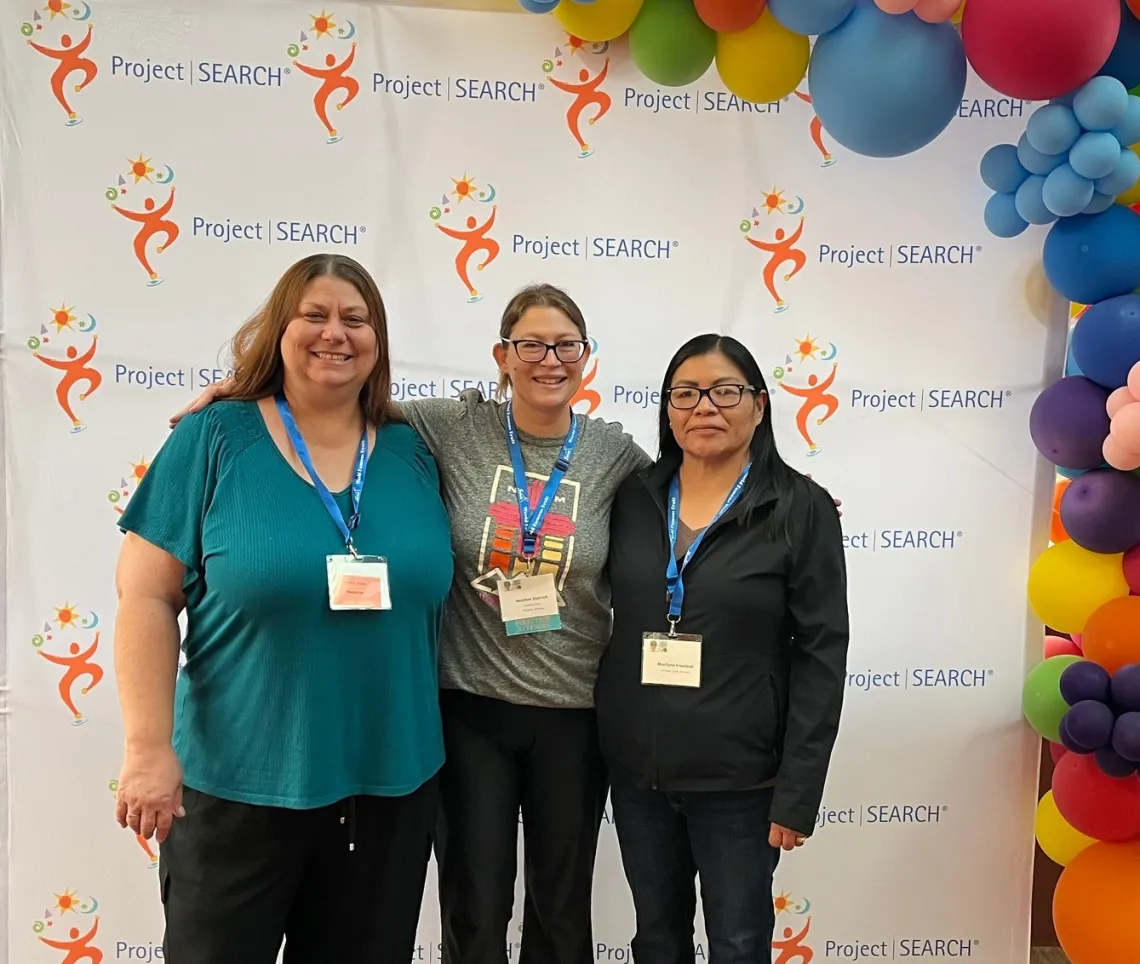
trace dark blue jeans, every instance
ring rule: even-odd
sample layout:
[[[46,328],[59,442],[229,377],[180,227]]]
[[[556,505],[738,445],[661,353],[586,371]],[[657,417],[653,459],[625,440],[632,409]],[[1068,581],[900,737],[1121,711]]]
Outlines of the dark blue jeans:
[[[611,790],[613,814],[626,877],[632,892],[636,915],[636,933],[631,944],[635,964],[694,964],[695,879],[699,874],[710,964],[770,964],[774,917],[772,886],[780,851],[768,845],[772,788],[731,792],[672,793],[636,790],[615,782]]]

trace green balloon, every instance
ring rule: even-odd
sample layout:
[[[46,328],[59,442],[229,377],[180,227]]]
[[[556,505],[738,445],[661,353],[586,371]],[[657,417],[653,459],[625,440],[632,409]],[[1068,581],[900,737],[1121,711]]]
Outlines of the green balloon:
[[[1069,707],[1060,693],[1060,677],[1070,665],[1083,660],[1079,655],[1061,655],[1049,658],[1037,664],[1030,672],[1023,685],[1022,698],[1023,712],[1026,720],[1035,731],[1049,742],[1060,743],[1059,726]]]
[[[712,64],[716,51],[716,33],[701,20],[695,9],[693,0],[645,0],[637,17],[629,31],[629,43],[632,59],[643,75],[652,82],[669,87],[687,86],[700,79]]]

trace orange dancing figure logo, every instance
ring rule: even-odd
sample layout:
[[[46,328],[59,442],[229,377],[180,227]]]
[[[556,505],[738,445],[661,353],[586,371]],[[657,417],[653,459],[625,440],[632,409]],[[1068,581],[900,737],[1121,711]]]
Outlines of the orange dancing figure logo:
[[[833,343],[825,349],[821,349],[812,336],[797,341],[796,353],[799,357],[798,362],[813,361],[831,362],[831,370],[822,380],[814,372],[807,376],[806,385],[791,385],[785,380],[787,375],[793,371],[792,356],[787,356],[785,365],[775,368],[773,375],[781,389],[791,395],[803,400],[796,417],[797,428],[808,447],[808,456],[819,455],[821,447],[814,439],[808,425],[810,417],[822,408],[824,413],[815,419],[815,427],[821,426],[833,416],[839,407],[839,400],[831,391],[837,372],[837,364],[834,360],[838,351]]]
[[[813,113],[813,117],[810,126],[810,133],[813,142],[823,158],[821,167],[829,167],[835,164],[837,159],[828,151],[824,143],[822,135],[823,131],[822,124],[818,116]],[[797,98],[811,106],[813,102],[810,96],[797,90],[794,93]]]
[[[84,901],[77,898],[74,892],[66,890],[60,894],[55,894],[56,902],[54,906],[45,910],[43,918],[34,922],[32,929],[41,943],[50,948],[66,952],[59,964],[102,964],[104,953],[93,943],[99,929],[98,900],[92,897]],[[76,915],[76,925],[67,928],[68,914]],[[84,917],[91,918],[90,925],[83,921]],[[59,921],[59,930],[53,930]],[[62,931],[66,928],[66,940]]]
[[[144,477],[150,465],[144,459],[136,463],[131,463],[129,474],[121,478],[119,488],[110,490],[108,494],[108,499],[112,504],[117,515],[123,515],[124,507],[119,503],[125,503],[131,496]]]
[[[579,147],[579,158],[586,158],[594,153],[582,135],[581,128],[582,115],[587,108],[595,108],[593,115],[587,118],[586,123],[591,127],[612,108],[612,98],[600,88],[608,74],[610,62],[607,55],[595,75],[585,64],[584,57],[590,54],[597,56],[606,55],[610,42],[588,43],[574,36],[568,36],[564,45],[569,54],[564,54],[562,47],[556,47],[552,58],[545,60],[542,66],[551,84],[560,90],[573,95],[574,100],[567,109],[566,118],[568,129]],[[553,72],[580,54],[584,58],[575,62],[583,65],[576,71],[577,81],[572,82],[554,77]]]
[[[157,839],[149,841],[140,834],[136,834],[136,841],[138,845],[146,855],[148,859],[150,869],[157,868],[159,863],[159,857],[156,851],[157,843]],[[119,781],[116,779],[109,782],[108,786],[112,793],[117,795],[119,788]]]
[[[32,644],[43,658],[54,665],[66,668],[58,684],[58,691],[63,703],[72,715],[72,726],[83,725],[87,720],[75,703],[75,685],[82,679],[89,681],[79,691],[79,695],[85,696],[100,683],[104,675],[104,669],[93,660],[100,644],[99,618],[93,611],[84,617],[74,605],[67,604],[55,610],[55,618],[45,622],[42,632],[32,637]],[[72,640],[67,648],[67,656],[49,652],[45,647],[56,642],[57,638],[89,633],[94,630],[94,637],[86,648],[80,642]]]
[[[65,87],[70,77],[77,72],[83,75],[79,83],[73,86],[73,92],[77,93],[85,89],[97,76],[98,68],[94,61],[85,55],[91,43],[93,27],[89,22],[82,37],[76,44],[70,34],[65,32],[59,38],[57,48],[30,39],[43,30],[43,19],[38,9],[33,15],[32,21],[21,24],[21,33],[25,36],[30,47],[51,60],[58,61],[50,80],[50,88],[56,100],[67,115],[66,126],[73,127],[82,122],[66,96]],[[78,22],[88,21],[91,15],[91,7],[82,0],[76,6],[61,0],[49,0],[43,10],[48,13],[49,23],[59,16]]]
[[[51,332],[47,325],[41,325],[40,334],[29,338],[26,345],[33,351],[33,356],[49,368],[62,373],[56,391],[57,402],[70,422],[72,435],[82,431],[87,427],[78,417],[72,407],[71,394],[76,385],[85,384],[87,388],[76,396],[78,401],[84,401],[99,388],[103,375],[90,365],[97,349],[97,336],[92,334],[90,343],[82,352],[74,345],[68,345],[64,351],[64,359],[41,353],[40,348],[50,344],[52,337],[61,335],[64,330],[86,334],[94,331],[97,326],[94,316],[88,314],[86,319],[78,320],[72,309],[63,304],[58,309],[51,309],[52,319],[50,323],[55,325],[55,333]]]
[[[143,210],[129,209],[118,202],[128,193],[126,177],[134,177],[134,185],[138,185],[142,180],[164,186],[171,185],[174,179],[174,171],[168,164],[160,174],[150,163],[152,159],[144,159],[140,153],[138,159],[128,159],[129,168],[126,176],[119,175],[117,186],[106,189],[105,196],[111,203],[111,209],[125,218],[140,225],[133,244],[133,250],[136,258],[148,275],[148,287],[160,285],[162,280],[152,266],[147,251],[148,244],[157,235],[162,235],[164,240],[155,249],[155,254],[160,255],[176,241],[180,233],[178,225],[167,217],[173,206],[175,198],[175,188],[171,186],[167,197],[157,206],[154,198],[146,197],[143,203]]]
[[[785,282],[795,277],[806,264],[806,255],[796,246],[802,237],[805,219],[800,213],[804,208],[804,201],[797,196],[792,202],[784,198],[782,191],[774,189],[765,195],[760,210],[754,207],[750,217],[743,219],[739,226],[746,242],[770,256],[763,270],[763,278],[766,289],[776,303],[775,313],[784,312],[788,307],[777,288],[776,275],[782,266],[790,264],[792,268],[782,276]],[[783,227],[776,227],[772,240],[755,236],[761,232],[761,213],[766,214],[765,223],[773,214],[800,215],[798,225],[790,235]]]
[[[591,366],[589,371],[584,376],[579,389],[570,401],[571,408],[583,403],[587,406],[585,414],[591,415],[600,407],[602,400],[600,394],[594,389],[590,387],[598,372],[597,344],[596,339],[590,338],[590,358]]]
[[[793,926],[778,927],[782,939],[773,939],[772,946],[773,952],[778,952],[779,956],[773,959],[773,964],[811,964],[815,955],[814,951],[808,944],[804,943],[810,932],[812,921],[810,914],[811,904],[806,899],[801,902],[794,901],[789,894],[783,893],[773,899],[775,914],[778,926],[782,915],[789,914],[798,917],[807,917],[802,927],[797,923]]]
[[[357,46],[353,39],[357,27],[348,19],[345,26],[339,25],[332,20],[333,15],[322,10],[319,15],[309,15],[312,22],[308,32],[302,32],[298,42],[289,45],[287,51],[293,66],[305,74],[322,81],[313,99],[315,113],[327,132],[327,144],[333,144],[342,140],[343,136],[328,118],[329,98],[336,92],[343,92],[343,96],[334,106],[337,111],[341,111],[356,98],[360,91],[360,83],[346,72],[354,62]],[[323,67],[303,63],[297,59],[302,53],[311,50],[309,33],[313,34],[313,42],[318,43],[326,38],[352,42],[349,51],[339,62],[336,54],[328,52],[323,59]]]
[[[455,259],[455,270],[460,280],[468,291],[468,303],[478,302],[483,297],[470,279],[471,258],[482,253],[483,260],[475,265],[475,270],[481,272],[496,259],[500,252],[500,244],[488,235],[494,224],[497,216],[496,189],[489,184],[486,189],[480,189],[466,173],[459,179],[452,179],[453,187],[449,193],[443,195],[440,204],[430,209],[429,216],[441,233],[463,243]],[[447,226],[441,220],[452,212],[453,202],[457,212],[464,210],[462,206],[465,201],[492,205],[490,211],[482,223],[474,213],[465,218],[463,229]]]

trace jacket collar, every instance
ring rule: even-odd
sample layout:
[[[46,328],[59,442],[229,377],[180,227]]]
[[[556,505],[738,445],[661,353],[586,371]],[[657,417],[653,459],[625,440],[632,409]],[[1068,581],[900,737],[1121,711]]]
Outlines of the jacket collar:
[[[682,460],[678,457],[660,457],[654,463],[641,471],[639,475],[663,514],[666,514],[669,488],[672,479],[680,467]],[[763,478],[760,482],[760,487],[755,505],[759,507],[776,500],[776,492],[769,478]],[[724,522],[737,518],[743,510],[742,499],[737,502],[718,522]]]

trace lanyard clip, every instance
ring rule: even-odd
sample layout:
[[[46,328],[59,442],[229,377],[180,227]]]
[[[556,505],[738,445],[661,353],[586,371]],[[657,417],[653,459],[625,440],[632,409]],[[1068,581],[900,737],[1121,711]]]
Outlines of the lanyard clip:
[[[679,620],[679,617],[675,617],[670,614],[667,618],[669,625],[669,637],[672,638],[676,637],[676,626]]]
[[[361,557],[350,537],[350,539],[346,541],[346,546],[353,558],[359,561]]]

